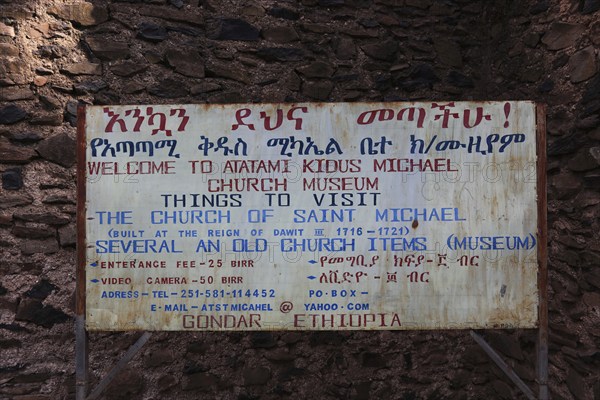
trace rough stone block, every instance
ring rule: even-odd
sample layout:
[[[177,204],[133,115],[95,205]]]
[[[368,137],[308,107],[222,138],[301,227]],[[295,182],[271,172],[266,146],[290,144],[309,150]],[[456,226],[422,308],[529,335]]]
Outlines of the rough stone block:
[[[67,168],[72,166],[76,161],[76,140],[74,139],[66,133],[60,133],[49,138],[40,143],[37,148],[37,152],[45,159]]]
[[[172,388],[178,384],[178,381],[176,377],[171,374],[165,374],[167,375],[162,375],[158,380],[157,382],[158,386],[158,391],[163,392],[167,391]]]
[[[172,66],[175,70],[177,72],[183,75],[195,78],[203,78],[205,75],[204,61],[198,52],[194,50],[183,51],[179,50],[171,49],[166,52],[165,56],[170,66]],[[225,69],[233,67],[228,65],[224,65]]]
[[[549,50],[558,50],[572,46],[576,43],[585,30],[585,25],[567,23],[557,22],[556,21],[544,35],[542,38],[542,42],[546,45]]]
[[[569,390],[573,396],[577,400],[583,400],[587,399],[588,387],[581,375],[571,367],[567,376],[566,383]]]
[[[211,374],[203,372],[193,374],[189,375],[182,385],[182,389],[186,391],[192,390],[203,391],[208,391],[212,388],[218,385],[218,378]]]
[[[19,51],[18,47],[12,44],[8,43],[0,43],[0,56],[1,58],[10,57],[16,57],[19,55]]]
[[[328,99],[334,87],[333,83],[329,81],[321,81],[317,82],[305,82],[302,86],[302,94],[312,99],[324,101]]]
[[[101,75],[102,71],[102,66],[101,64],[85,62],[80,62],[78,63],[70,64],[64,67],[62,71],[71,75]]]
[[[183,97],[188,94],[188,89],[181,81],[170,78],[168,78],[161,81],[156,85],[147,90],[152,94],[159,97],[168,98],[174,98]]]
[[[35,299],[42,300],[46,299],[52,292],[58,289],[56,286],[46,279],[42,279],[37,282],[34,286],[25,293],[25,296]]]
[[[118,76],[124,77],[128,77],[136,75],[148,69],[149,65],[145,63],[136,62],[127,60],[116,64],[111,67],[111,72]]]
[[[294,28],[285,26],[277,26],[275,27],[265,28],[262,33],[262,35],[266,40],[271,41],[277,43],[286,43],[293,42],[299,40],[298,34]]]
[[[398,41],[384,41],[384,42],[368,44],[361,47],[364,53],[370,57],[380,60],[387,61],[391,61],[395,59],[395,56],[398,49]]]
[[[300,61],[304,58],[305,54],[303,50],[298,48],[276,47],[269,47],[265,48],[257,49],[256,55],[261,58],[267,61],[274,62],[283,62]]]
[[[126,42],[118,41],[101,37],[92,36],[88,36],[85,41],[93,52],[99,59],[111,61],[126,58],[129,56],[130,52],[129,46]]]
[[[297,12],[288,8],[280,7],[273,7],[267,10],[267,14],[274,17],[293,21],[297,20],[300,18],[300,14]]]
[[[271,378],[271,370],[265,367],[254,367],[252,368],[248,368],[244,369],[243,373],[243,377],[244,385],[248,386],[259,385],[263,385],[267,383]]]
[[[0,124],[13,124],[22,120],[26,118],[27,112],[23,109],[18,106],[13,104],[9,104],[0,108]]]
[[[64,57],[69,53],[68,49],[62,46],[55,44],[48,45],[42,45],[38,46],[38,52],[41,57],[46,58],[52,60]]]
[[[360,356],[362,366],[369,368],[385,368],[387,364],[385,359],[381,354],[373,352],[363,352]]]
[[[0,22],[0,36],[4,36],[13,37],[15,36],[15,31],[13,27]]]
[[[148,22],[142,22],[138,27],[138,32],[137,36],[142,39],[152,42],[160,42],[166,39],[168,35],[167,29],[163,26]]]
[[[77,94],[83,94],[96,93],[104,89],[108,88],[107,82],[101,79],[94,79],[90,80],[86,80],[81,82],[74,85],[74,89]],[[118,64],[114,64],[116,65],[110,69],[114,74],[114,69],[118,68]]]
[[[31,125],[54,126],[60,126],[63,121],[63,116],[61,112],[42,112],[33,114],[29,122]]]
[[[10,215],[4,214],[0,214],[0,227],[11,227],[13,223],[13,217]]]
[[[24,321],[28,321],[44,327],[49,328],[58,323],[66,322],[72,318],[60,310],[54,307],[47,305],[43,305],[41,301],[36,299],[26,298],[21,300],[18,306],[15,318],[17,320]]]
[[[64,4],[53,6],[48,9],[48,13],[83,26],[94,26],[107,21],[109,17],[107,9],[87,2]]]
[[[551,181],[551,186],[554,190],[558,199],[565,199],[570,198],[574,196],[581,190],[582,184],[581,180],[577,176],[570,174],[561,174],[554,177]]]
[[[73,197],[69,194],[52,194],[47,196],[42,199],[42,203],[47,204],[76,204],[76,203]]]
[[[142,15],[150,17],[159,18],[166,20],[179,22],[183,22],[194,25],[200,26],[204,24],[203,16],[199,13],[194,11],[191,9],[179,10],[162,7],[142,5],[138,7],[138,12]],[[204,1],[205,4],[207,0]]]
[[[585,14],[590,14],[600,10],[600,0],[584,0],[583,2],[582,13]]]
[[[308,78],[329,78],[335,73],[335,68],[331,64],[321,61],[317,61],[308,65],[298,68],[297,67],[297,71],[303,75]]]
[[[0,194],[0,209],[5,209],[13,207],[28,205],[33,203],[33,199],[30,195],[26,194]]]
[[[24,255],[29,255],[41,253],[46,254],[51,254],[55,253],[59,251],[59,247],[56,238],[50,238],[52,239],[40,240],[25,240],[21,245],[21,250]]]
[[[437,54],[439,60],[444,64],[454,67],[459,68],[463,65],[461,49],[458,43],[444,38],[438,38],[434,40],[434,47]]]
[[[572,83],[578,83],[589,79],[595,75],[597,71],[597,65],[595,51],[593,46],[589,46],[572,55],[569,60],[569,69],[570,79]]]
[[[71,219],[68,215],[51,213],[28,213],[17,212],[13,214],[13,218],[16,220],[31,222],[42,223],[50,225],[64,225],[70,223]]]
[[[335,48],[336,56],[341,60],[346,60],[353,59],[356,55],[356,47],[353,40],[349,38],[342,38],[335,41]]]
[[[246,69],[238,67],[234,65],[226,63],[211,63],[206,65],[206,72],[207,76],[211,77],[224,78],[233,80],[241,82],[246,84],[250,84],[252,80],[248,74]]]
[[[268,332],[256,332],[251,334],[250,340],[253,348],[270,348],[275,347],[277,343],[272,333]]]
[[[144,378],[141,373],[132,369],[127,369],[119,373],[106,390],[106,394],[108,398],[119,400],[128,400],[134,398],[134,396],[142,392],[144,388]]]
[[[31,239],[42,239],[52,237],[56,235],[56,230],[52,228],[44,227],[33,226],[15,225],[12,230],[12,233],[15,237]]]
[[[72,246],[76,246],[77,236],[76,227],[72,225],[67,226],[59,229],[58,232],[59,242],[62,247]]]
[[[174,358],[173,353],[170,349],[166,349],[162,348],[163,349],[157,349],[156,351],[152,351],[146,358],[145,363],[150,367],[155,367],[172,362]]]
[[[221,40],[252,41],[259,40],[260,35],[260,31],[255,27],[246,21],[241,19],[229,18],[224,18],[220,19],[214,20],[207,23],[207,35],[210,39]]]
[[[12,168],[7,170],[2,173],[2,189],[11,190],[20,190],[23,186],[23,176],[21,172],[21,168]]]

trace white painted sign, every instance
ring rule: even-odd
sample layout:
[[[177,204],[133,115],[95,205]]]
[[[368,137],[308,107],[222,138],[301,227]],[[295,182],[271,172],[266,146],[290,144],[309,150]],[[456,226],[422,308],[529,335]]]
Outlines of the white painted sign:
[[[86,321],[88,330],[317,330],[382,329],[525,328],[537,325],[536,107],[532,102],[429,103],[378,103],[107,106],[87,107],[85,128],[79,140],[85,144],[85,168]]]

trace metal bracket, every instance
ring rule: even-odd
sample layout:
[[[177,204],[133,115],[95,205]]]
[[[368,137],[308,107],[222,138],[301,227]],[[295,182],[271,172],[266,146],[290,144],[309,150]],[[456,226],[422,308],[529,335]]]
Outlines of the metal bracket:
[[[496,364],[526,396],[530,400],[537,400],[533,392],[527,385],[501,357],[483,338],[483,337],[471,330],[470,333],[473,338],[483,349],[488,355]]]
[[[77,400],[96,400],[114,379],[117,375],[126,365],[141,349],[151,336],[153,334],[149,332],[144,332],[117,363],[98,384],[89,396],[85,397],[86,382],[84,380],[81,386],[78,378],[77,383],[77,389],[76,396]]]

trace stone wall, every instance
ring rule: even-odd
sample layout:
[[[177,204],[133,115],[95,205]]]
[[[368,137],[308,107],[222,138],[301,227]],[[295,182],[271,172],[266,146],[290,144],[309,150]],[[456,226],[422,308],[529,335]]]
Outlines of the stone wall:
[[[0,251],[0,399],[42,400],[74,398],[75,178],[75,132],[77,103],[102,104],[437,100],[532,100],[548,103],[548,138],[550,313],[550,386],[554,399],[600,399],[600,120],[600,76],[597,72],[600,41],[600,1],[594,0],[253,0],[0,0]],[[240,399],[439,399],[524,398],[464,332],[197,333],[158,333],[106,392],[105,399]],[[534,387],[535,333],[531,331],[490,331],[483,334],[530,386]],[[91,334],[91,374],[97,383],[140,333]]]

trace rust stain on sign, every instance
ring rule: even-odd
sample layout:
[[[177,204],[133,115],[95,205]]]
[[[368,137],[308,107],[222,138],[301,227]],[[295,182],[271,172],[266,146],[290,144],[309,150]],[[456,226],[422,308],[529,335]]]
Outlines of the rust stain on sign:
[[[160,105],[87,107],[80,145],[84,155],[78,170],[85,183],[79,208],[82,242],[80,277],[84,280],[86,321],[88,330],[334,330],[383,329],[524,328],[537,326],[538,222],[536,196],[536,107],[530,102],[255,104],[223,105]]]

